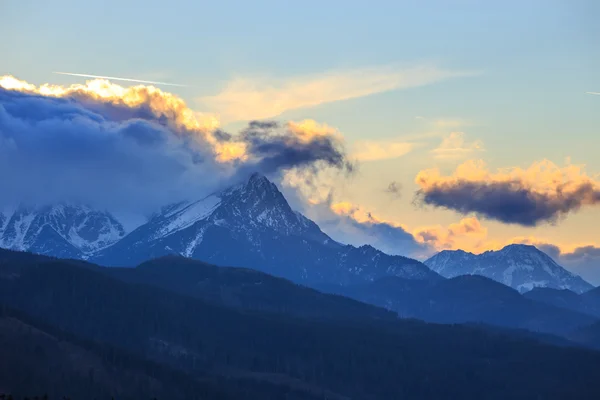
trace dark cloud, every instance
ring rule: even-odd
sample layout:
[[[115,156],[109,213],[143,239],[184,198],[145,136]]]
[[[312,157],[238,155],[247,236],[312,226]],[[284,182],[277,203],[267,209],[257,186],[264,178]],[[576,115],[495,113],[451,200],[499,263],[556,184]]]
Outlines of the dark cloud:
[[[600,204],[600,189],[589,182],[583,182],[577,185],[575,189],[571,188],[567,191],[564,186],[558,185],[552,191],[544,192],[535,191],[519,181],[503,182],[479,182],[456,180],[454,181],[431,184],[417,192],[417,198],[424,204],[440,207],[456,211],[463,214],[475,213],[481,216],[511,224],[517,224],[525,226],[535,226],[542,223],[554,223],[571,212],[576,211],[584,205]]]
[[[248,164],[245,168],[259,171],[265,174],[271,174],[279,170],[284,170],[294,168],[314,168],[331,167],[352,172],[354,167],[346,158],[345,152],[341,142],[335,137],[331,135],[315,134],[309,131],[305,132],[297,132],[288,125],[282,126],[274,121],[251,121],[246,129],[242,131],[237,139],[247,144],[247,151],[256,161]]]

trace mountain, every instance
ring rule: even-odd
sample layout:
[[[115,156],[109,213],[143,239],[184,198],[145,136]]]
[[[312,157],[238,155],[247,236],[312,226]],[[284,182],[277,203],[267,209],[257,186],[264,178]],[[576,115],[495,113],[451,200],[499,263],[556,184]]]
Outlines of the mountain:
[[[449,324],[456,323],[481,323],[503,327],[560,335],[564,335],[595,322],[597,318],[589,315],[537,302],[524,297],[515,290],[502,284],[485,277],[476,275],[463,275],[451,279],[436,281],[414,281],[393,277],[387,277],[371,283],[337,288],[336,293],[395,311],[404,318],[415,318],[430,322]]]
[[[396,398],[411,399],[431,399],[452,398],[529,399],[599,398],[600,388],[597,373],[600,363],[600,353],[581,349],[544,345],[532,339],[473,327],[429,324],[412,320],[378,321],[333,321],[309,319],[270,313],[250,312],[223,306],[146,285],[121,282],[92,268],[85,268],[59,260],[41,262],[38,256],[28,263],[21,253],[17,263],[11,255],[0,262],[0,303],[82,340],[121,350],[102,353],[109,364],[119,359],[121,351],[194,378],[195,383],[220,381],[220,388],[237,389],[248,395],[235,398],[304,399],[340,399],[344,397],[377,400]],[[68,359],[60,348],[54,354],[39,339],[31,340],[32,347],[11,355],[11,360],[19,365],[19,377],[26,379],[28,370],[46,374],[46,382],[53,382],[53,375],[60,371],[73,371],[68,362],[74,363],[93,383],[102,380],[104,368],[89,354],[67,350],[75,359]],[[127,371],[139,370],[132,366],[111,371],[133,386],[136,382]],[[161,382],[164,374],[147,372],[137,381],[143,386],[148,375]],[[172,382],[168,388],[185,390],[189,381],[184,379],[181,386]],[[42,358],[36,366],[26,361],[37,354]],[[10,334],[8,345],[19,342],[20,335]],[[244,384],[262,392],[258,394],[243,390]],[[64,347],[77,342],[65,339]],[[45,353],[51,361],[43,359]]]
[[[566,309],[568,309],[594,316],[600,319],[600,288],[596,288],[580,294],[564,289],[563,290],[546,288],[536,288],[531,291],[523,295],[534,300]]]
[[[158,259],[148,261],[134,268],[123,268],[115,267],[98,269],[99,271],[126,282],[153,286],[213,303],[243,310],[283,314],[307,318],[315,318],[333,320],[382,320],[395,321],[398,314],[345,297],[329,294],[325,294],[313,289],[299,285],[285,279],[272,276],[252,269],[215,266],[199,261],[178,256],[165,256]]]
[[[413,279],[439,279],[440,277],[420,262],[406,257],[388,255],[370,246],[355,247],[338,243],[325,234],[315,223],[292,209],[277,186],[261,175],[255,173],[245,182],[195,202],[182,202],[166,207],[159,213],[115,244],[97,253],[91,260],[102,265],[133,266],[147,260],[170,254],[178,254],[219,265],[254,268],[278,276],[306,284],[329,282],[337,284],[346,284],[369,281],[390,275]]]
[[[511,244],[498,251],[488,251],[478,255],[460,250],[452,251],[445,250],[426,260],[425,264],[434,271],[445,277],[450,278],[462,275],[482,275],[516,289],[522,293],[537,287],[543,287],[561,289],[568,289],[579,294],[594,287],[578,276],[566,270],[558,264],[551,257],[531,245]]]
[[[110,213],[98,211],[86,206],[70,204],[61,204],[32,207],[21,205],[13,209],[7,209],[0,213],[0,247],[66,258],[85,258],[95,252],[116,242],[126,234],[123,227]]]
[[[256,397],[244,396],[242,391],[236,392],[215,380],[200,382],[189,376],[110,346],[89,341],[64,332],[16,310],[0,306],[0,397],[10,395],[14,398],[41,398],[44,394],[49,399],[63,399],[67,398],[80,399],[91,398],[148,399],[154,398],[175,399],[251,399]],[[265,395],[265,392],[258,392],[254,395]]]
[[[600,351],[600,321],[599,321],[588,326],[582,328],[572,333],[568,338],[573,342],[581,344],[587,347],[594,348]]]

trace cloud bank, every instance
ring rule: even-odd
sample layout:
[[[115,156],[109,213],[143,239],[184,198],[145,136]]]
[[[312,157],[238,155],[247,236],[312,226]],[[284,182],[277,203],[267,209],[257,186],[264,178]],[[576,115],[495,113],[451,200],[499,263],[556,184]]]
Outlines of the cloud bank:
[[[535,163],[525,170],[517,167],[490,172],[482,161],[469,161],[462,164],[449,176],[442,176],[438,168],[420,171],[414,180],[420,187],[416,197],[424,204],[456,211],[462,214],[474,213],[483,217],[510,224],[516,224],[524,226],[534,226],[544,223],[555,223],[561,218],[586,206],[600,205],[600,182],[586,174],[582,166],[570,165],[561,168],[547,160]]]
[[[154,87],[141,85],[127,88],[102,80],[92,80],[83,85],[59,86],[46,84],[38,87],[10,76],[0,77],[0,178],[3,194],[1,201],[7,203],[19,201],[48,202],[71,200],[111,207],[121,207],[139,210],[152,208],[170,201],[203,195],[246,174],[256,171],[277,176],[293,170],[305,170],[308,177],[321,169],[352,170],[353,166],[347,160],[341,135],[332,128],[309,121],[283,123],[271,122],[250,122],[247,128],[234,135],[220,130],[218,122],[214,117],[197,113],[188,108],[182,99]]]

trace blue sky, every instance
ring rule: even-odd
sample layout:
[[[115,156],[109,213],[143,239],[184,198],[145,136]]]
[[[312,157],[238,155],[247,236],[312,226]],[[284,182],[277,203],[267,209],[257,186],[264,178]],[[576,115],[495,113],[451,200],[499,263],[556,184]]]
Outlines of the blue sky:
[[[419,187],[414,181],[418,172],[438,166],[443,175],[450,175],[460,163],[473,159],[484,160],[492,172],[499,168],[528,167],[546,158],[562,168],[566,162],[585,166],[588,175],[595,179],[600,172],[600,111],[600,97],[585,92],[600,92],[600,29],[596,16],[600,14],[600,3],[593,0],[557,1],[378,1],[369,3],[354,1],[255,2],[111,1],[98,2],[9,0],[0,3],[0,33],[5,39],[0,44],[0,75],[8,74],[35,84],[49,83],[66,85],[85,81],[81,78],[52,74],[53,70],[180,83],[189,87],[162,87],[183,98],[194,111],[219,114],[224,128],[235,132],[249,119],[275,118],[282,121],[311,119],[338,129],[350,152],[357,153],[371,142],[384,149],[400,149],[393,154],[363,161],[353,180],[334,182],[336,202],[348,202],[408,230],[439,225],[442,230],[460,221],[465,215],[438,207],[415,208],[412,195]],[[480,250],[521,237],[553,244],[570,251],[583,244],[600,245],[600,207],[586,204],[556,224],[542,223],[533,227],[505,223],[493,218],[479,218],[487,231],[484,245],[458,240],[451,245]],[[460,154],[442,158],[434,151],[454,132],[460,132]],[[403,187],[401,199],[392,199],[381,192],[393,180]]]

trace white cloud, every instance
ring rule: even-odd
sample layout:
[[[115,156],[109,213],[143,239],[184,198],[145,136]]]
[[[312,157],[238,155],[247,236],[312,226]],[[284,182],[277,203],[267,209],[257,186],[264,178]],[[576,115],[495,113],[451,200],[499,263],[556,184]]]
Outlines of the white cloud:
[[[398,141],[383,141],[359,141],[354,143],[351,157],[355,158],[356,160],[364,162],[381,160],[397,158],[405,155],[414,149],[416,145],[415,143]]]
[[[452,132],[443,139],[439,146],[431,151],[435,158],[442,159],[458,159],[470,156],[473,152],[484,151],[484,147],[482,142],[478,140],[468,143],[466,141],[464,132]]]

